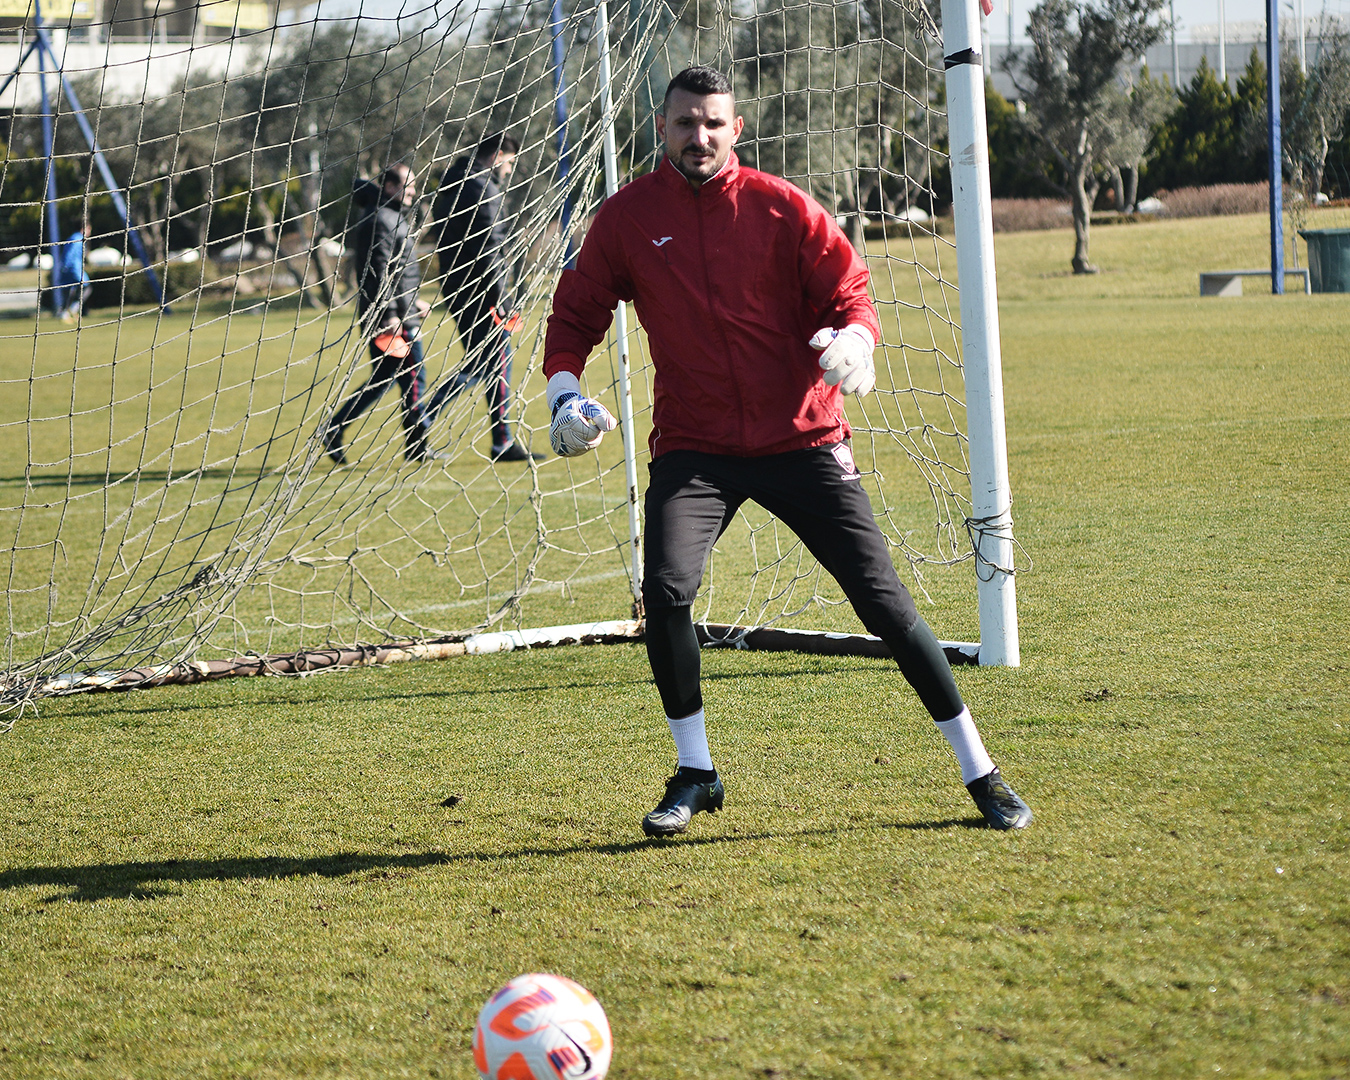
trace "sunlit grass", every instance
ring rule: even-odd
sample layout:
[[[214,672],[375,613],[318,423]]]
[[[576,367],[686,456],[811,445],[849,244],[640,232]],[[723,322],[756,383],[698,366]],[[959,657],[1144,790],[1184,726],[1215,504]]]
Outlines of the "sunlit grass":
[[[0,1075],[18,1077],[473,1077],[468,1034],[481,1001],[512,974],[544,968],[577,978],[601,997],[616,1035],[613,1077],[1269,1076],[1327,1078],[1350,1072],[1350,834],[1346,825],[1350,680],[1341,642],[1350,589],[1345,559],[1350,300],[1339,295],[1199,299],[1195,270],[1245,260],[1228,220],[1096,230],[1094,279],[1069,277],[1063,233],[1000,236],[1003,349],[1016,532],[1035,565],[1018,579],[1022,667],[956,672],[995,756],[1037,813],[1031,828],[1013,836],[980,829],[946,747],[887,662],[708,651],[704,686],[714,753],[728,785],[727,808],[672,844],[643,842],[638,826],[673,758],[642,646],[534,651],[295,680],[263,679],[49,702],[0,740]],[[975,631],[942,600],[925,610],[942,636]]]

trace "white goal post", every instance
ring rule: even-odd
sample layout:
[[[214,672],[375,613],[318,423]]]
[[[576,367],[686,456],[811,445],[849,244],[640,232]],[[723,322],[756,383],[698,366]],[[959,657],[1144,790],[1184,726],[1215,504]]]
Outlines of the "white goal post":
[[[978,592],[981,665],[1019,666],[1020,652],[1015,592],[1013,535],[1004,410],[985,103],[985,71],[982,58],[978,0],[942,0],[943,34],[948,108],[956,255],[961,274],[960,300],[970,460],[971,510],[970,525]]]
[[[939,635],[955,661],[1017,665],[1019,653],[977,0],[945,0],[939,25],[922,0],[636,0],[616,10],[603,0],[468,0],[404,17],[321,18],[317,8],[287,24],[152,37],[130,52],[89,25],[46,26],[64,70],[37,72],[26,27],[12,58],[0,199],[0,363],[0,565],[7,591],[0,730],[42,696],[251,674],[295,672],[640,636],[641,484],[652,389],[645,339],[622,304],[607,346],[588,365],[585,385],[620,417],[623,438],[580,460],[497,461],[490,450],[494,335],[472,335],[444,300],[433,197],[442,178],[489,134],[504,130],[521,144],[502,210],[518,320],[506,400],[516,442],[547,452],[541,337],[552,289],[601,200],[660,159],[651,116],[670,75],[693,62],[729,71],[747,124],[741,160],[798,183],[831,211],[868,260],[883,328],[876,393],[848,405],[855,450],[879,523],[912,590],[937,605]],[[421,240],[423,394],[460,386],[432,427],[434,461],[405,462],[397,387],[349,426],[345,467],[330,461],[323,436],[335,412],[371,375],[370,351],[354,323],[353,182],[407,164],[421,196],[408,215]],[[885,655],[863,632],[834,583],[775,519],[749,506],[716,548],[694,611],[705,644]],[[85,221],[83,271],[66,263]]]

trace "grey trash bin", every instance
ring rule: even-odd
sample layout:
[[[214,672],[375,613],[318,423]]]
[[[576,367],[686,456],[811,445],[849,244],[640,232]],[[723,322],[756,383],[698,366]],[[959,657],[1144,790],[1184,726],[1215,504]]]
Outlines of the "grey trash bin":
[[[1350,293],[1350,228],[1333,229],[1300,230],[1298,234],[1306,240],[1311,291],[1315,293]]]

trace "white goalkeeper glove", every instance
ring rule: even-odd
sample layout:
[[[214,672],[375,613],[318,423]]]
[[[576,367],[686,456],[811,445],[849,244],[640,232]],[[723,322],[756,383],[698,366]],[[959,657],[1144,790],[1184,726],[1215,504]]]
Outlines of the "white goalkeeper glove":
[[[549,433],[551,445],[555,453],[564,457],[578,456],[598,446],[606,432],[613,430],[617,425],[616,418],[599,402],[582,396],[578,378],[570,372],[560,371],[550,377],[546,391],[552,417]]]
[[[823,350],[819,358],[819,364],[824,373],[825,384],[839,386],[841,393],[863,396],[873,390],[876,382],[873,355],[875,340],[870,330],[859,324],[849,324],[841,330],[826,328],[819,330],[809,341],[810,347]]]

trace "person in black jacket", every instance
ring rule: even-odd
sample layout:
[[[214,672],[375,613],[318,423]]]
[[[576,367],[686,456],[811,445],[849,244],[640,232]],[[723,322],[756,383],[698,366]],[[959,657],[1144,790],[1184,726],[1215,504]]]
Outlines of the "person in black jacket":
[[[396,164],[385,170],[379,186],[368,180],[358,180],[353,189],[353,205],[362,209],[351,235],[359,286],[358,317],[361,333],[368,342],[374,370],[365,385],[338,409],[324,435],[325,450],[337,464],[346,464],[343,437],[345,427],[378,401],[394,381],[401,390],[407,460],[418,462],[432,458],[427,436],[435,413],[426,400],[420,327],[430,307],[418,297],[420,270],[415,250],[417,236],[408,214],[416,199],[416,179],[408,165]]]
[[[509,420],[511,365],[510,330],[518,318],[510,298],[509,275],[505,252],[509,241],[509,217],[504,211],[501,186],[512,171],[520,143],[509,134],[498,132],[483,139],[472,156],[466,155],[455,161],[444,174],[433,208],[434,228],[439,230],[438,247],[443,293],[465,351],[464,367],[435,393],[432,415],[470,386],[483,383],[492,423],[492,457],[499,461],[526,461],[543,457],[530,453],[513,440]]]

